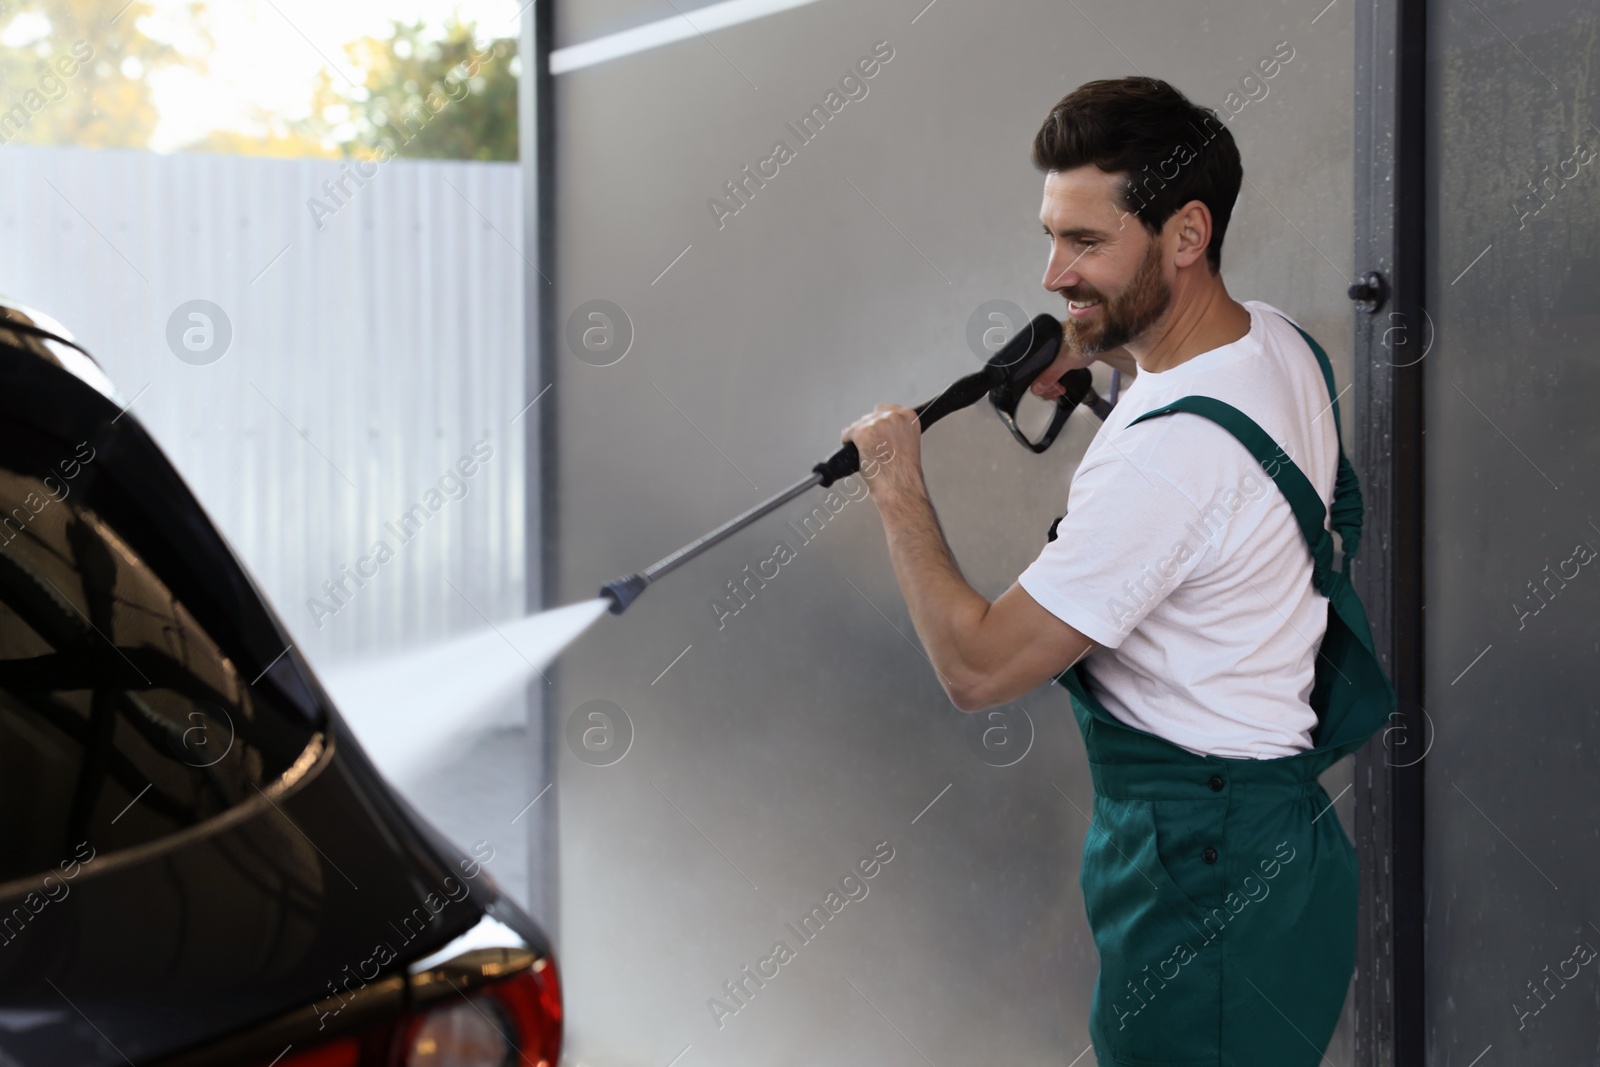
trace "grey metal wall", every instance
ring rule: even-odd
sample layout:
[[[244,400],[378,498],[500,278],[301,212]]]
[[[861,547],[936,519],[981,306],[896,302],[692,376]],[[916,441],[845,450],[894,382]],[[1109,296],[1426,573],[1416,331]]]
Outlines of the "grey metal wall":
[[[1600,48],[1594,9],[1541,0],[1518,4],[1437,0],[1429,5],[1429,315],[1437,333],[1426,363],[1426,705],[1433,732],[1426,762],[1427,990],[1430,1064],[1593,1063],[1600,1048],[1600,1020],[1596,1016],[1600,905],[1595,789],[1600,747],[1596,718],[1600,528],[1595,472],[1600,463],[1595,413],[1600,400],[1600,120],[1594,89]]]
[[[880,401],[918,402],[973,366],[967,319],[985,300],[1008,299],[1031,312],[1060,308],[1039,286],[1046,254],[1036,221],[1043,181],[1026,160],[1030,136],[1058,97],[1087,79],[1139,72],[1167,77],[1201,102],[1221,108],[1258,61],[1287,40],[1295,58],[1231,120],[1248,175],[1223,255],[1230,291],[1287,309],[1331,350],[1341,382],[1349,380],[1352,41],[1350,4],[937,2],[810,5],[556,78],[559,304],[565,330],[627,325],[632,347],[562,352],[557,375],[561,601],[591,596],[600,582],[641,567],[799,477],[836,445],[839,428]],[[820,492],[688,565],[589,634],[561,663],[552,708],[570,741],[560,764],[562,943],[571,1053],[579,1064],[636,1064],[1071,1062],[1087,1045],[1085,1017],[1096,963],[1076,879],[1092,790],[1064,693],[1044,688],[1017,702],[1034,735],[1021,760],[1003,768],[981,760],[970,719],[951,708],[914,640],[870,502],[846,500],[804,541],[792,532]],[[971,409],[942,423],[923,444],[930,490],[963,571],[985,595],[997,596],[1036,554],[1094,425],[1081,417],[1049,455],[1025,455],[985,410]],[[869,888],[802,947],[787,930],[881,842],[894,851]],[[894,50],[868,87],[804,145],[788,129],[880,40]],[[671,4],[562,4],[558,46],[673,14]],[[706,202],[784,139],[796,155],[720,228]],[[730,1018],[707,1006],[782,938],[797,956]],[[783,538],[797,553],[736,615],[719,620],[711,605]],[[585,728],[613,731],[603,754],[582,745]],[[1348,761],[1323,782],[1337,796],[1351,780]],[[1350,1061],[1348,1019],[1328,1055]],[[604,299],[627,317],[587,318]]]
[[[0,156],[0,291],[59,318],[96,355],[256,577],[318,671],[336,679],[341,665],[402,653],[524,613],[524,455],[517,415],[524,405],[520,184],[516,164],[392,161],[336,197],[323,186],[344,176],[338,163],[9,145]],[[527,880],[521,828],[508,824],[527,797],[519,698],[455,751],[405,784],[427,812],[457,839],[490,838],[501,851],[494,873],[520,894]],[[201,298],[217,305],[212,349],[179,357],[169,341],[170,320],[182,305]],[[389,540],[395,555],[358,587],[341,568],[357,568],[379,538]],[[459,489],[439,483],[479,441],[494,452]],[[386,528],[418,504],[431,513],[406,543]],[[322,587],[344,581],[343,604]],[[224,319],[232,340],[220,347]],[[313,611],[313,597],[334,612]]]

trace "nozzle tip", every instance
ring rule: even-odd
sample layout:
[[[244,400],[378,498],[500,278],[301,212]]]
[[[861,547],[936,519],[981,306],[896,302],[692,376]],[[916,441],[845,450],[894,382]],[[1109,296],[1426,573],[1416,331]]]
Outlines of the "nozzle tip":
[[[641,574],[633,574],[603,585],[600,590],[600,594],[611,599],[613,603],[608,610],[613,614],[618,615],[622,614],[648,585],[647,581]]]

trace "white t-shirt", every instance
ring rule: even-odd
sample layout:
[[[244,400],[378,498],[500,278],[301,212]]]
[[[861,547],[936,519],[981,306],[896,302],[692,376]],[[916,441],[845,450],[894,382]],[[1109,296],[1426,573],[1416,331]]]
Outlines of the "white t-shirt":
[[[1128,426],[1138,416],[1188,394],[1216,397],[1240,410],[1261,426],[1304,473],[1326,504],[1332,499],[1338,456],[1335,420],[1316,356],[1280,311],[1250,300],[1251,329],[1244,337],[1159,373],[1139,372],[1091,443],[1071,481],[1067,513],[1037,559],[1017,579],[1039,604],[1097,643],[1085,661],[1089,691],[1117,718],[1199,754],[1268,759],[1308,749],[1317,718],[1309,703],[1317,654],[1326,628],[1327,600],[1313,590],[1311,557],[1288,502],[1257,461],[1231,434],[1201,416],[1180,412]]]

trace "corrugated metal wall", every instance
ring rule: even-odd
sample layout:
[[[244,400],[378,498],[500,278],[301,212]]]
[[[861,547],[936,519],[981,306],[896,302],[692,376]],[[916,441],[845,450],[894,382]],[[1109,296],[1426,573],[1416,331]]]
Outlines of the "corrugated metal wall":
[[[177,465],[294,631],[304,652],[319,665],[389,653],[461,632],[522,614],[524,601],[522,433],[523,373],[521,210],[516,164],[394,160],[335,199],[323,186],[342,177],[337,162],[9,146],[0,157],[0,292],[57,317],[94,353]],[[199,366],[178,358],[167,344],[168,317],[195,298],[218,304],[231,324],[232,342],[220,359]],[[418,503],[482,440],[494,453],[459,490],[447,484],[441,505],[405,545],[384,527]],[[322,591],[386,536],[396,555],[341,605]],[[312,597],[335,610],[331,616],[312,607]]]

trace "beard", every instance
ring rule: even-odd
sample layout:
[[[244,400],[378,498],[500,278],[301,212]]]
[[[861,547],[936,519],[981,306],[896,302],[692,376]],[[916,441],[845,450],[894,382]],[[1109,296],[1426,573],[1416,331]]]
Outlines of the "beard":
[[[1165,314],[1172,297],[1171,288],[1162,274],[1162,252],[1159,240],[1151,239],[1135,276],[1121,292],[1111,298],[1081,285],[1061,294],[1066,299],[1076,301],[1100,299],[1100,314],[1085,322],[1069,318],[1064,327],[1065,339],[1077,350],[1089,355],[1096,355],[1122,347],[1145,332]]]

